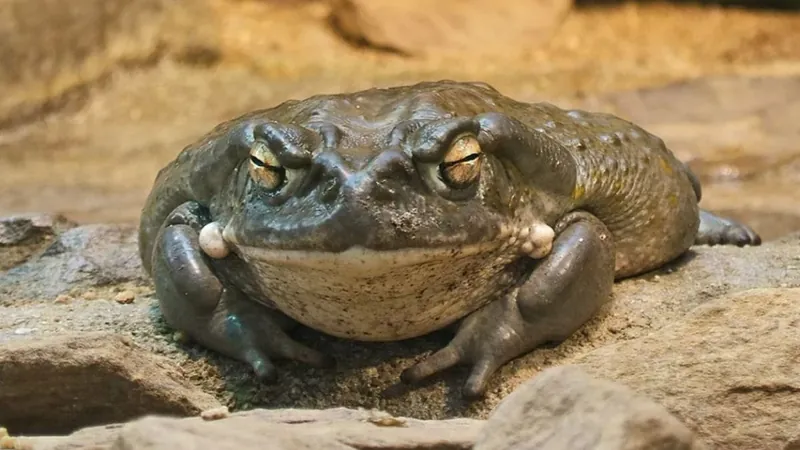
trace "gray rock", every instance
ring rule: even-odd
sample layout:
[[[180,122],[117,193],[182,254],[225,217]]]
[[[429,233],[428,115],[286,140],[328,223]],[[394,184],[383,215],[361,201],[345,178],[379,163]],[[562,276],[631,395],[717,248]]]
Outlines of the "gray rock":
[[[74,288],[85,289],[89,287],[110,285],[131,282],[137,284],[145,284],[150,282],[142,269],[140,260],[136,251],[136,227],[129,225],[86,225],[69,229],[60,234],[41,254],[28,260],[24,263],[0,273],[0,295],[10,298],[25,299],[52,299],[58,295],[70,292]],[[34,224],[19,229],[29,229],[23,233],[31,234]]]
[[[649,335],[638,339],[598,349],[575,360],[591,374],[623,383],[662,404],[716,448],[782,450],[796,439],[800,418],[800,371],[798,367],[800,351],[800,288],[788,289],[758,289],[725,296],[699,307],[684,318]]]
[[[531,381],[524,384],[502,401],[492,414],[474,446],[474,450],[523,450],[528,449],[555,450],[699,450],[707,448],[689,429],[660,405],[620,384],[590,376],[577,366],[561,366],[544,370]]]
[[[26,215],[17,215],[0,219],[0,246],[5,246],[18,245],[37,238],[53,235],[76,225],[61,215],[41,214],[28,214]]]

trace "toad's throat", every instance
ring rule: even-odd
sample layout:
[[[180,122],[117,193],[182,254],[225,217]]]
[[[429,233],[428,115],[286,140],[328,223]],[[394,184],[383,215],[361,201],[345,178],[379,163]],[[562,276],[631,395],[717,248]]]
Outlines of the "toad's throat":
[[[513,283],[518,264],[513,264],[519,257],[499,248],[496,244],[488,243],[442,249],[417,249],[382,251],[354,248],[338,253],[272,250],[239,246],[236,250],[254,271],[256,283],[266,302],[272,303],[281,311],[304,325],[337,337],[369,341],[390,341],[417,337],[449,325],[485,304]]]

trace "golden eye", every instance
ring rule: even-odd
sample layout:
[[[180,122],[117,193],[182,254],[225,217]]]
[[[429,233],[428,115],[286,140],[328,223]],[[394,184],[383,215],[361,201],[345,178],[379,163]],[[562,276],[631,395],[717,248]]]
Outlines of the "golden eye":
[[[454,140],[439,167],[441,179],[455,189],[462,189],[467,187],[478,179],[480,174],[482,154],[480,144],[475,136],[471,135],[464,135]]]
[[[250,152],[250,157],[249,172],[252,179],[256,181],[269,190],[274,190],[280,187],[284,182],[286,173],[284,167],[282,167],[274,154],[264,142],[258,141],[252,145]]]

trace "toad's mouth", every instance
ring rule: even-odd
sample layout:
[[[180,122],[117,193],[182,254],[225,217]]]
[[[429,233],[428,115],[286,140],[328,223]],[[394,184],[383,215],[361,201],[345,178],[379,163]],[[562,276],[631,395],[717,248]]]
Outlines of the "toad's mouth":
[[[347,268],[365,272],[383,271],[392,267],[415,266],[431,262],[451,260],[472,257],[503,249],[503,244],[494,240],[482,243],[430,248],[412,248],[389,250],[376,250],[355,246],[343,251],[293,250],[273,249],[241,245],[234,245],[233,249],[241,258],[248,262],[284,266],[305,267],[311,269],[316,268],[325,270]]]
[[[210,222],[199,233],[199,243],[204,252],[212,258],[224,258],[232,251],[244,260],[252,264],[288,267],[304,267],[309,269],[334,270],[346,268],[365,273],[384,272],[389,268],[425,265],[434,262],[445,263],[449,260],[481,257],[476,255],[528,256],[535,259],[542,258],[550,252],[554,238],[554,230],[543,222],[526,227],[512,227],[502,226],[496,238],[481,242],[424,247],[410,247],[395,249],[373,249],[358,245],[352,245],[344,250],[296,249],[282,249],[237,242],[234,232],[228,226],[223,230],[219,222]]]
[[[525,256],[540,258],[550,252],[554,237],[552,228],[544,224],[521,228],[505,228],[493,239],[479,243],[383,250],[352,246],[342,251],[275,249],[224,239],[219,224],[212,223],[201,229],[200,242],[206,254],[219,259],[232,252],[247,264],[250,282],[260,294],[257,298],[274,306],[292,318],[310,327],[335,336],[365,340],[394,340],[415,337],[445,326],[482,306],[491,298],[511,286],[527,264],[515,264]]]

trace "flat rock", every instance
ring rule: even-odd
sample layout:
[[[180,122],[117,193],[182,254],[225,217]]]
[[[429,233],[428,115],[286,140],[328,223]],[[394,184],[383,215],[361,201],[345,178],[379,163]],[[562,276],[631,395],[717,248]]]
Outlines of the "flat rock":
[[[798,369],[800,346],[800,288],[786,289],[759,289],[736,293],[709,302],[672,324],[641,338],[601,348],[575,360],[591,374],[620,382],[662,404],[716,448],[780,450],[795,444],[800,423],[800,373]]]
[[[546,42],[572,7],[569,0],[517,0],[495,3],[489,9],[484,2],[476,0],[431,2],[422,0],[399,2],[383,0],[337,0],[332,2],[329,21],[338,33],[355,44],[412,55],[457,52],[471,55],[510,53],[523,40],[527,49]],[[513,20],[522,16],[525,20]]]
[[[62,438],[36,438],[20,439],[38,450],[92,447],[96,449],[187,449],[204,448],[227,449],[262,449],[267,441],[270,449],[283,450],[313,449],[328,450],[382,449],[391,450],[467,450],[471,448],[483,424],[481,420],[455,419],[443,421],[425,421],[392,416],[382,411],[358,409],[334,408],[326,410],[255,410],[232,414],[218,420],[206,421],[200,418],[188,418],[184,419],[150,416],[122,425],[88,428]]]
[[[662,406],[618,383],[591,377],[577,366],[568,365],[546,369],[505,398],[493,412],[475,445],[473,450],[502,450],[521,449],[568,450],[699,450],[708,448],[690,430]]]
[[[185,376],[178,367],[166,359],[139,347],[126,338],[107,332],[67,334],[48,338],[18,340],[0,345],[0,423],[17,433],[67,433],[84,426],[126,421],[145,414],[194,415],[205,409],[220,406],[214,397],[185,382]]]

